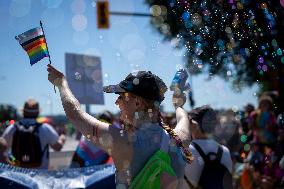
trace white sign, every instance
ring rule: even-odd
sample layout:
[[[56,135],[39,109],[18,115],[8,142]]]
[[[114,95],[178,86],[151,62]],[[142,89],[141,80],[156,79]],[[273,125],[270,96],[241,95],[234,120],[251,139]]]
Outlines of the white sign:
[[[103,86],[102,77],[101,61],[99,57],[87,55],[78,54],[70,53],[65,54],[66,73],[66,77],[69,86],[74,96],[78,99],[81,104],[104,104]]]

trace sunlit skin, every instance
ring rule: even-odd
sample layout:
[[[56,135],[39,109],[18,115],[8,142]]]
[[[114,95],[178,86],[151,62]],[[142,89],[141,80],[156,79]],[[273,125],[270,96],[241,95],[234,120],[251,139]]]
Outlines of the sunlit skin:
[[[115,103],[119,108],[120,110],[120,119],[126,123],[129,124],[133,124],[134,122],[135,116],[135,112],[137,108],[137,103],[135,103],[135,99],[136,99],[133,94],[127,93],[120,93]]]
[[[156,108],[149,108],[146,101],[142,98],[138,96],[131,93],[120,93],[115,103],[119,108],[120,110],[120,120],[123,122],[124,126],[124,130],[133,131],[138,127],[143,124],[143,122],[147,121],[151,122],[155,122],[159,121],[159,113],[158,115],[159,110]]]

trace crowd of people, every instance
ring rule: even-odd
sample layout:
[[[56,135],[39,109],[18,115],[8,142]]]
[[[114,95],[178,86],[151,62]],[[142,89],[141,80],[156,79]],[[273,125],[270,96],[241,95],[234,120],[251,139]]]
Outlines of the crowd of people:
[[[284,171],[280,161],[284,154],[284,135],[283,114],[276,114],[275,109],[274,97],[266,93],[265,93],[260,96],[257,109],[255,109],[251,104],[247,105],[244,117],[240,120],[241,126],[238,133],[241,140],[239,151],[235,151],[235,154],[240,154],[242,161],[242,172],[241,172],[235,176],[239,179],[239,185],[243,188],[247,189],[258,188],[268,189],[277,188],[284,188]],[[236,169],[240,168],[238,163]]]
[[[225,146],[229,151],[232,163],[225,162],[223,159],[223,164],[229,168],[231,165],[231,171],[233,178],[233,188],[244,189],[252,189],[256,188],[265,189],[279,189],[284,187],[284,135],[284,115],[276,112],[275,101],[277,98],[277,92],[273,91],[274,92],[265,92],[259,95],[258,106],[256,107],[252,104],[248,104],[242,109],[238,109],[216,110],[218,123],[210,138]],[[164,114],[168,123],[173,126],[175,125],[175,119],[172,114]],[[186,169],[186,173],[199,177],[200,173],[191,168],[192,169]],[[195,141],[194,137],[190,146],[191,150],[195,155],[196,150],[191,148]],[[210,144],[203,144],[204,148],[210,147],[214,142],[210,142]],[[192,128],[190,132],[194,133],[194,128]],[[187,166],[190,167],[194,165],[194,163]],[[193,181],[191,183],[197,183],[199,182]]]
[[[79,102],[73,95],[63,74],[52,66],[48,64],[48,79],[54,86],[58,87],[64,110],[68,119],[72,124],[82,135],[69,166],[73,168],[111,163],[116,167],[116,186],[123,188],[184,188],[209,188],[220,189],[224,188],[249,189],[259,188],[261,189],[284,188],[284,125],[283,114],[276,114],[274,101],[277,95],[270,95],[276,93],[263,93],[259,98],[259,103],[257,109],[250,103],[242,110],[233,109],[225,110],[215,110],[207,105],[195,108],[188,112],[182,108],[186,99],[183,91],[174,91],[173,98],[174,113],[161,112],[159,108],[167,88],[164,82],[157,76],[150,72],[142,71],[130,74],[118,84],[104,87],[104,93],[116,93],[118,97],[115,103],[120,109],[119,119],[110,112],[106,111],[96,116],[91,116],[81,109]],[[65,132],[58,132],[50,125],[46,123],[41,123],[37,120],[40,108],[38,102],[30,98],[24,105],[23,118],[7,126],[0,139],[0,161],[18,167],[47,169],[49,158],[49,146],[59,152],[65,142]]]

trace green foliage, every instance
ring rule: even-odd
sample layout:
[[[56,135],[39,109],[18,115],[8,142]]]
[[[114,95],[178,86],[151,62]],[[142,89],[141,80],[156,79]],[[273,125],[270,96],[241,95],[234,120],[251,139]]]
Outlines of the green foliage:
[[[8,120],[17,120],[19,117],[17,111],[17,110],[14,106],[10,105],[0,105],[0,122],[4,122]]]

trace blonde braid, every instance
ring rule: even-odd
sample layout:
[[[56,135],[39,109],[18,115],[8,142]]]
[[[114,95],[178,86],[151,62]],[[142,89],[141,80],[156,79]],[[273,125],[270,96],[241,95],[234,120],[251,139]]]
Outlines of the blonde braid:
[[[177,146],[182,149],[182,151],[185,157],[187,163],[191,163],[194,159],[193,155],[192,154],[188,149],[188,147],[183,144],[181,140],[172,128],[167,125],[163,123],[162,117],[159,111],[160,122],[160,126],[170,135],[170,137],[174,139]]]
[[[172,128],[171,129],[168,125],[164,124],[161,113],[159,109],[160,108],[154,105],[156,104],[152,102],[154,101],[148,101],[150,100],[143,99],[146,106],[147,111],[149,108],[158,112],[159,125],[168,133],[170,137],[174,139],[177,146],[177,147],[181,148],[182,151],[184,156],[187,163],[191,163],[194,159],[193,155],[192,154],[188,149],[190,147],[185,146],[182,142],[181,140]]]

